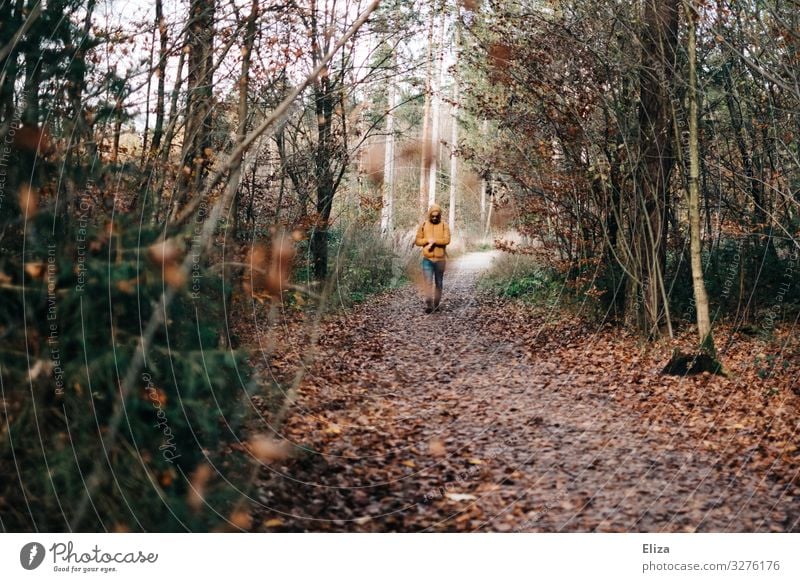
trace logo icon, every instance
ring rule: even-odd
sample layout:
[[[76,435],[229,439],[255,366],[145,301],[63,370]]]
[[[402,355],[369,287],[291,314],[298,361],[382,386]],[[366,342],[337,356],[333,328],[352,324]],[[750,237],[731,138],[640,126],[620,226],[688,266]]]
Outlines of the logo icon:
[[[42,544],[35,542],[30,542],[23,546],[20,552],[20,562],[23,568],[27,570],[33,570],[40,566],[45,557],[45,549]]]

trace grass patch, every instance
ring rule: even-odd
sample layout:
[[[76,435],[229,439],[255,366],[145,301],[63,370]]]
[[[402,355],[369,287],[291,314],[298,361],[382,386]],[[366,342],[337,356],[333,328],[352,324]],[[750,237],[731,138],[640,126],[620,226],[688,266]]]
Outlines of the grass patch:
[[[311,258],[308,248],[308,241],[299,242],[295,268],[291,280],[327,296],[323,303],[326,310],[337,311],[365,301],[371,296],[403,285],[408,282],[407,266],[411,256],[393,248],[392,242],[383,238],[374,229],[362,227],[338,228],[329,231],[328,264],[329,271],[328,280],[323,288],[313,282]],[[314,304],[292,292],[285,297],[288,306],[298,309],[304,309]]]
[[[407,282],[404,258],[392,248],[391,243],[382,237],[372,229],[354,228],[346,231],[333,231],[330,252],[331,261],[332,293],[335,303],[342,307],[347,307],[367,300],[370,296],[402,285]]]
[[[542,305],[551,305],[558,301],[564,286],[563,278],[555,271],[542,265],[533,258],[526,255],[510,255],[506,254],[498,258],[493,264],[492,268],[479,278],[478,287],[504,297],[519,299]]]
[[[492,240],[479,237],[466,236],[464,239],[464,252],[487,252],[495,249],[494,243]]]

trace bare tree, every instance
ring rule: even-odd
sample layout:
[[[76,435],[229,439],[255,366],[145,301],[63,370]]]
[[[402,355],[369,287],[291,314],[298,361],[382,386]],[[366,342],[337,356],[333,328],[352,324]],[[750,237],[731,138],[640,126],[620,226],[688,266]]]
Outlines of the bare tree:
[[[689,161],[688,194],[691,265],[697,322],[700,344],[715,355],[709,312],[709,302],[703,274],[700,216],[700,189],[699,185],[700,169],[698,119],[697,64],[697,42],[696,38],[697,18],[696,6],[690,5],[691,0],[682,0],[687,22],[688,36],[687,40],[688,64],[689,144]]]
[[[388,100],[386,112],[386,131],[384,161],[383,194],[381,220],[381,233],[385,236],[391,235],[394,227],[395,169],[395,134],[394,121],[395,115],[394,111],[397,106],[397,93],[396,82],[393,76],[387,78],[388,90]]]

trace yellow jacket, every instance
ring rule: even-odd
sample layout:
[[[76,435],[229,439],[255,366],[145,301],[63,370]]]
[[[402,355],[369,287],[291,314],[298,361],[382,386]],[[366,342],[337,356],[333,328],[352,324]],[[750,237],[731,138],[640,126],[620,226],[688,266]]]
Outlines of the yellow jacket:
[[[416,236],[415,245],[423,247],[422,252],[422,257],[435,261],[446,260],[447,256],[446,251],[446,247],[450,242],[450,230],[442,215],[439,224],[433,224],[430,220],[430,216],[434,211],[438,211],[441,215],[441,210],[439,206],[435,204],[430,207],[428,214],[428,218],[418,229]],[[430,239],[435,241],[432,249],[428,243]]]

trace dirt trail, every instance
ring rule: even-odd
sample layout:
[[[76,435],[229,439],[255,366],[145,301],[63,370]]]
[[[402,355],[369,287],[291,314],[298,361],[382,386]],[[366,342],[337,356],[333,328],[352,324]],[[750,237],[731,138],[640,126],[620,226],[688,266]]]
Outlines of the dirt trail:
[[[412,287],[378,297],[323,325],[317,362],[305,379],[300,397],[285,428],[285,436],[307,450],[289,461],[264,470],[255,517],[256,530],[290,531],[787,531],[798,503],[777,480],[721,462],[721,455],[679,430],[653,428],[603,376],[578,378],[545,343],[531,341],[537,332],[533,321],[527,337],[506,324],[504,302],[475,292],[475,280],[495,255],[475,252],[449,264],[441,313],[427,314]]]

